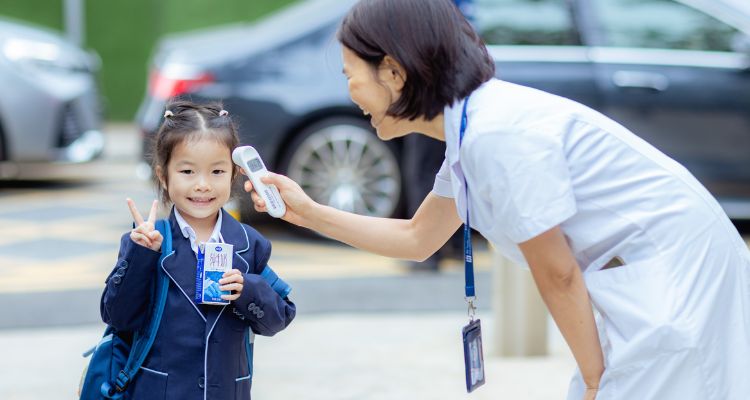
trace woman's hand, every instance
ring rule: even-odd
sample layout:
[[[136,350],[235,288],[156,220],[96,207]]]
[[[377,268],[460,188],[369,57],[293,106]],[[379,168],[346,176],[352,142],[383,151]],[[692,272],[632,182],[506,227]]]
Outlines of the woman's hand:
[[[296,225],[305,226],[307,214],[316,204],[303,190],[296,182],[285,176],[269,172],[269,175],[260,179],[265,184],[272,184],[277,187],[286,206],[286,212],[281,219]],[[251,192],[251,197],[256,211],[263,212],[267,212],[265,202],[253,189],[252,183],[248,179],[244,186],[245,191]]]
[[[157,200],[154,200],[147,220],[145,222],[137,209],[133,201],[128,198],[127,203],[136,225],[136,227],[131,231],[130,236],[132,241],[144,247],[150,248],[151,250],[158,251],[160,250],[163,238],[160,232],[155,229],[156,214],[158,204]]]
[[[223,274],[223,278],[218,281],[222,285],[218,288],[222,291],[229,291],[233,293],[227,295],[223,295],[220,297],[224,300],[233,301],[239,298],[242,292],[244,283],[244,278],[241,272],[237,269],[233,269]]]
[[[595,400],[598,390],[598,388],[586,388],[584,395],[583,400]]]

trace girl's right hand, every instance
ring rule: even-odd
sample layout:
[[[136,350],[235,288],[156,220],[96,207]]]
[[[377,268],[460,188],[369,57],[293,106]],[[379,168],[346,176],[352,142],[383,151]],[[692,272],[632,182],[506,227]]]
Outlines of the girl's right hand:
[[[269,174],[260,180],[266,184],[272,184],[276,186],[286,206],[286,212],[282,219],[295,225],[304,226],[309,213],[316,204],[303,190],[296,182],[286,176],[269,172]],[[256,211],[263,212],[267,212],[265,202],[253,189],[253,184],[249,180],[244,183],[244,190],[251,193],[251,197]]]
[[[127,203],[136,225],[136,227],[130,232],[130,237],[133,242],[156,251],[160,250],[163,238],[160,232],[155,229],[156,214],[158,204],[157,200],[154,200],[147,220],[145,222],[137,209],[133,201],[128,197]]]

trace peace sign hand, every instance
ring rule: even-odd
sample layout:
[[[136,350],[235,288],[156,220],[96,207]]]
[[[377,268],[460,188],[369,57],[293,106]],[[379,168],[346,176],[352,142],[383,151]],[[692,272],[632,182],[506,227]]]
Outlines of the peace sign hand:
[[[133,242],[156,251],[160,250],[163,238],[160,232],[155,229],[156,214],[158,202],[154,200],[147,220],[145,222],[137,209],[133,201],[128,197],[127,203],[136,225],[136,226],[131,232],[130,237]]]

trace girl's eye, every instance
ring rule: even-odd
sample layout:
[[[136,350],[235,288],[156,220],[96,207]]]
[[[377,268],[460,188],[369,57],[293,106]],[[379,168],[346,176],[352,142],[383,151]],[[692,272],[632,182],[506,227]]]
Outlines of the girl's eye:
[[[185,170],[180,170],[179,173],[184,174],[192,174],[193,172],[194,171],[187,169],[183,169]]]
[[[217,175],[222,174],[223,174],[227,171],[224,170],[218,169],[217,170],[213,170],[213,174]]]

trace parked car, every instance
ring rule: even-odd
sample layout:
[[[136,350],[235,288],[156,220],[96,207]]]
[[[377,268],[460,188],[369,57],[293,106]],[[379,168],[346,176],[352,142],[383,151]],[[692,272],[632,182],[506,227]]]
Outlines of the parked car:
[[[474,0],[473,21],[495,59],[498,78],[565,96],[594,108],[620,122],[687,167],[716,196],[732,219],[750,218],[750,8],[735,2],[708,0]],[[355,0],[304,1],[255,25],[226,27],[163,39],[152,61],[149,88],[136,120],[143,131],[145,150],[159,125],[167,98],[188,95],[194,100],[222,100],[240,124],[242,141],[257,147],[269,168],[290,175],[317,201],[359,213],[381,216],[399,214],[402,194],[403,163],[399,161],[400,141],[381,142],[374,136],[366,118],[350,100],[341,70],[340,47],[334,37],[338,24]]]
[[[102,152],[104,144],[101,128],[101,103],[96,76],[101,63],[97,54],[84,50],[74,45],[55,32],[28,24],[0,18],[0,175],[23,175],[23,164],[57,162],[74,163],[90,161]]]

